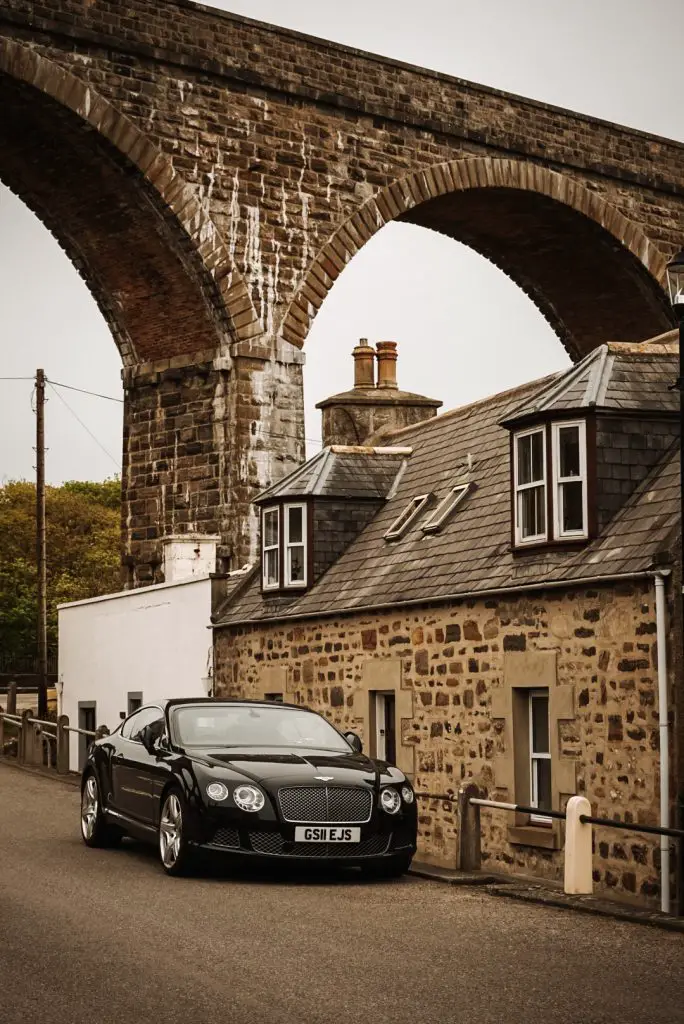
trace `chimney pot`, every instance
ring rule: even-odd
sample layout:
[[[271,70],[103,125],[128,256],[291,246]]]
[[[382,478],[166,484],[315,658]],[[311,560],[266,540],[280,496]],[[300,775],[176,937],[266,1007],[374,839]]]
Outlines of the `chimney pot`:
[[[358,345],[354,348],[352,353],[354,360],[354,388],[373,388],[375,384],[375,349],[368,342],[367,338],[361,338]]]
[[[398,356],[397,353],[397,343],[392,341],[380,341],[377,345],[378,380],[376,385],[380,388],[393,389],[398,389],[396,366]]]

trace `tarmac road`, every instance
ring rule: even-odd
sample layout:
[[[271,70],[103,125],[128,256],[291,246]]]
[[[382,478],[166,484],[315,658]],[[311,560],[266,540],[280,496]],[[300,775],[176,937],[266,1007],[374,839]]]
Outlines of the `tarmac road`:
[[[684,936],[637,925],[494,898],[477,889],[455,888],[409,877],[397,882],[364,882],[349,874],[266,877],[214,869],[197,878],[177,880],[164,876],[152,850],[130,843],[115,851],[88,850],[79,839],[77,791],[69,785],[0,765],[0,1021],[4,1024],[47,1022],[86,1024],[391,1024],[466,1022],[470,1024],[673,1024],[684,1021]]]

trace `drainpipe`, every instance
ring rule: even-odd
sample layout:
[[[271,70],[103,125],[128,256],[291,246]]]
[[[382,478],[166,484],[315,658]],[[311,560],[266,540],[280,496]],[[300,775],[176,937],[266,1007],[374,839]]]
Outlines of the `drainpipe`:
[[[670,573],[658,573],[654,575],[656,606],[656,621],[659,729],[660,773],[660,828],[670,828],[670,807],[669,784],[670,775],[667,676],[667,619],[665,589],[665,576]],[[661,910],[665,913],[670,913],[670,838],[663,835],[660,839],[661,865]]]

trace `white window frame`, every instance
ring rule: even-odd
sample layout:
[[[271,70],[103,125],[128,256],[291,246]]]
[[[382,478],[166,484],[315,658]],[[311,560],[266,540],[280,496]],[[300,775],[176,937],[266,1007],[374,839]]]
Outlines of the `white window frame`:
[[[558,421],[552,424],[553,504],[554,528],[554,535],[556,539],[586,539],[588,535],[587,455],[586,434],[586,420],[581,420]],[[579,427],[580,469],[580,475],[571,477],[560,477],[560,431],[565,428]],[[582,495],[582,504],[583,526],[581,530],[562,531],[562,501],[563,487],[565,483],[581,483],[583,488]]]
[[[413,498],[394,521],[384,535],[384,540],[394,540],[400,538],[407,530],[428,502],[430,498],[430,493],[426,493]]]
[[[471,488],[471,483],[464,483],[453,487],[439,504],[432,515],[422,527],[422,531],[425,533],[437,532],[441,527],[451,513],[468,493]]]
[[[280,588],[281,568],[281,560],[280,539],[281,535],[280,506],[277,505],[262,509],[262,521],[261,525],[262,537],[262,590],[275,590]],[[266,518],[270,513],[275,513],[277,528],[277,541],[275,545],[266,546]],[[266,552],[276,551],[276,555],[277,577],[276,582],[268,582],[266,572],[267,559],[266,558]]]
[[[534,737],[532,708],[533,704],[533,698],[546,698],[549,713],[548,724],[549,748],[551,744],[550,696],[548,688],[527,690],[528,712],[528,726],[530,773],[530,807],[539,807],[538,796],[538,778],[536,766],[537,762],[541,760],[551,761],[551,752],[534,752],[533,747],[533,741]],[[546,815],[530,814],[530,823],[548,825],[552,824],[552,819]]]
[[[308,572],[307,513],[307,504],[298,502],[285,504],[283,508],[284,522],[284,568],[285,588],[306,588]],[[290,548],[301,547],[303,551],[304,579],[293,581],[290,577],[289,554]],[[302,510],[302,540],[291,543],[289,537],[289,511],[298,508]]]
[[[514,488],[514,507],[515,541],[516,547],[522,547],[547,541],[549,527],[548,504],[547,441],[546,425],[542,425],[514,433],[513,438]],[[537,481],[527,484],[518,485],[518,441],[522,438],[541,433],[543,442],[542,461],[543,475],[541,481]],[[543,500],[545,529],[543,533],[523,538],[519,496],[523,491],[539,487],[543,488]]]

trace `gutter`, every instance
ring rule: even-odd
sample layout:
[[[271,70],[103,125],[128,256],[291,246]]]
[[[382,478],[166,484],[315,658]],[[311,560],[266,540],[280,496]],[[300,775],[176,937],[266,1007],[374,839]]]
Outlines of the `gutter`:
[[[315,620],[326,618],[331,619],[359,614],[445,603],[527,592],[633,580],[645,580],[668,575],[669,571],[642,570],[633,572],[538,582],[505,587],[465,591],[449,594],[366,605],[360,605],[349,608],[311,612],[297,612],[291,615],[283,614],[215,623],[213,629],[221,629],[248,626],[257,626],[284,621]]]

